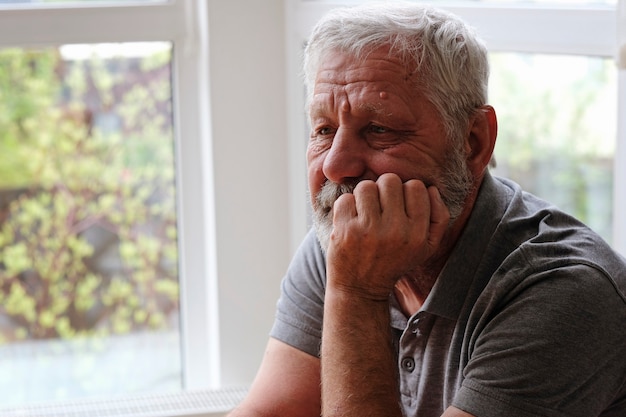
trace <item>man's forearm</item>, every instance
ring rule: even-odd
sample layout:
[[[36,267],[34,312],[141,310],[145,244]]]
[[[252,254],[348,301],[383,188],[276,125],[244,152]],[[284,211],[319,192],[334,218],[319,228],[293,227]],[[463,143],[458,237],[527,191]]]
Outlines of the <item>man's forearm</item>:
[[[321,361],[322,383],[322,417],[339,416],[372,416],[382,416],[387,417],[402,416],[399,404],[399,396],[397,384],[395,357],[392,346],[389,322],[389,306],[387,301],[376,301],[360,298],[344,292],[327,289],[325,303]]]

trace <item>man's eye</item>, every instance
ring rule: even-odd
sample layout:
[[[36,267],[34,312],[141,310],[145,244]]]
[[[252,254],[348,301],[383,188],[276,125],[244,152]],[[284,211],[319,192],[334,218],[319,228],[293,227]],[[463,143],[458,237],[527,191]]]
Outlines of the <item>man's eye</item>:
[[[370,125],[369,129],[370,131],[370,132],[378,134],[388,133],[390,131],[386,128],[381,126],[375,125]]]
[[[322,127],[317,130],[317,135],[326,136],[332,134],[332,129],[329,127]]]

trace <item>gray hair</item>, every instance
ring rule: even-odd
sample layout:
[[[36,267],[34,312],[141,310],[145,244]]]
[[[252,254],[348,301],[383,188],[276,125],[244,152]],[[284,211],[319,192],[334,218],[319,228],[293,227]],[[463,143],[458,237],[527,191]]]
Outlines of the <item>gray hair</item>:
[[[390,55],[400,58],[405,64],[409,74],[417,74],[415,88],[422,90],[441,115],[449,138],[453,140],[463,133],[471,116],[479,106],[486,104],[489,72],[489,67],[486,47],[469,26],[453,14],[432,7],[415,4],[384,3],[334,9],[319,21],[313,30],[305,51],[304,62],[304,73],[307,92],[307,106],[311,99],[317,71],[325,54],[331,51],[345,52],[364,60],[369,52],[383,46],[390,46]]]

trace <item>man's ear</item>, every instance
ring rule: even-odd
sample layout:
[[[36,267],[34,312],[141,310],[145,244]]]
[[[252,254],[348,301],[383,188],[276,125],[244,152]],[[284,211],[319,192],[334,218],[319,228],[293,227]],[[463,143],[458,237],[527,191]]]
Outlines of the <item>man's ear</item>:
[[[476,178],[481,177],[492,159],[494,149],[497,135],[497,119],[495,111],[493,107],[489,105],[484,105],[477,109],[475,113],[470,119],[466,145],[468,152],[467,162],[470,169]]]

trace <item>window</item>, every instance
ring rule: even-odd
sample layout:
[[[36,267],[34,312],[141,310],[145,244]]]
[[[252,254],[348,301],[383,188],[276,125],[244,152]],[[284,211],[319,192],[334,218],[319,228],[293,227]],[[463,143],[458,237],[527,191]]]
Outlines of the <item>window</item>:
[[[4,84],[0,94],[2,166],[1,237],[0,380],[2,409],[52,401],[150,394],[219,387],[218,340],[215,295],[213,212],[211,189],[211,159],[208,151],[207,90],[206,11],[202,2],[39,2],[5,1],[0,4],[0,78]]]
[[[122,374],[110,368],[109,386],[97,397],[71,399],[70,392],[60,392],[52,405],[29,398],[24,405],[8,411],[2,403],[2,416],[58,415],[60,410],[97,410],[99,415],[116,415],[129,409],[171,416],[224,410],[239,398],[256,373],[271,326],[281,278],[292,253],[288,187],[286,104],[280,98],[286,96],[284,57],[284,6],[282,0],[210,2],[191,0],[87,2],[13,2],[0,4],[0,49],[32,53],[58,51],[71,62],[92,62],[81,58],[87,50],[107,56],[110,45],[129,50],[120,62],[145,61],[142,68],[169,68],[169,87],[149,91],[171,106],[171,132],[167,148],[174,164],[158,166],[161,176],[173,174],[176,212],[176,242],[177,266],[169,265],[177,272],[180,296],[178,333],[157,345],[150,336],[134,343],[145,356],[126,355],[122,360],[131,367]],[[126,374],[139,373],[148,357],[167,358],[169,369],[179,369],[170,374],[170,386],[149,383],[154,375],[142,375],[141,385],[132,386],[126,393],[111,394],[114,384],[131,386]],[[28,383],[52,386],[58,380],[42,366]],[[82,372],[89,374],[104,358],[94,355],[84,358]],[[117,126],[120,119],[107,113],[100,115],[99,127]],[[12,367],[0,365],[0,385],[11,378]],[[197,403],[196,393],[212,405],[190,410],[184,406]],[[133,149],[131,162],[139,165],[146,150]],[[85,375],[94,394],[104,383]],[[153,51],[157,56],[137,58],[137,45],[142,52]],[[103,353],[109,346],[104,343],[91,349]],[[127,348],[129,342],[122,336],[118,347]],[[66,350],[68,363],[79,361]],[[74,376],[67,373],[61,382],[68,383]],[[135,99],[150,107],[151,99]],[[48,352],[56,353],[58,348],[51,344]],[[61,97],[68,97],[69,91],[63,88]],[[168,120],[158,114],[153,121]],[[18,346],[4,343],[5,349]],[[24,354],[27,361],[37,359]]]
[[[620,252],[626,253],[626,220],[620,215],[626,208],[625,164],[626,132],[623,122],[626,105],[624,90],[626,79],[623,62],[616,62],[619,50],[616,40],[621,44],[622,56],[626,43],[626,32],[617,29],[626,27],[625,14],[617,12],[626,6],[624,1],[546,1],[532,2],[503,1],[491,2],[471,1],[451,3],[443,1],[435,3],[459,15],[476,28],[490,50],[492,68],[490,100],[499,116],[499,135],[495,153],[498,166],[494,173],[508,176],[521,183],[526,189],[555,203],[565,210],[579,217],[596,230]],[[296,23],[292,29],[303,42],[314,23],[331,5],[327,1],[300,2],[293,12]],[[296,66],[297,55],[293,52],[291,65]],[[297,152],[301,152],[306,145],[301,143]]]

